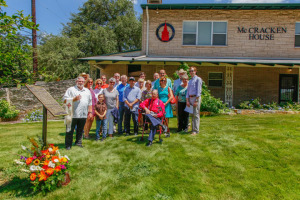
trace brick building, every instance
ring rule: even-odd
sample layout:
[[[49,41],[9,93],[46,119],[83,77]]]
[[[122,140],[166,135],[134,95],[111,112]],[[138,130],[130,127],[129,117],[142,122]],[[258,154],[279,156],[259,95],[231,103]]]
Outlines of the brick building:
[[[148,4],[140,5],[143,9],[143,26],[142,49],[124,53],[91,57],[80,59],[89,61],[91,74],[94,78],[101,73],[111,77],[116,72],[136,77],[140,71],[146,72],[148,78],[152,80],[153,73],[164,68],[170,77],[177,70],[178,66],[185,62],[192,66],[197,66],[198,74],[206,83],[214,96],[221,99],[231,105],[236,105],[243,101],[259,97],[263,103],[291,101],[299,102],[300,46],[300,4],[160,4]]]

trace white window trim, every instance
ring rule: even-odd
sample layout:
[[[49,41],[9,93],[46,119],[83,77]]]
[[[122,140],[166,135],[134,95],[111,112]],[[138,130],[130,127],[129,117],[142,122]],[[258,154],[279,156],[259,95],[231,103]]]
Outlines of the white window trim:
[[[296,22],[295,25],[295,31],[294,44],[295,49],[296,48],[300,48],[300,46],[296,46],[296,35],[300,36],[300,34],[296,34],[296,25],[299,24],[300,26],[300,22]]]
[[[208,72],[208,87],[213,88],[223,88],[224,80],[224,73],[223,72],[215,71],[210,71],[212,72]],[[222,75],[222,79],[210,79],[209,77],[210,73],[221,73]],[[210,86],[209,83],[210,80],[221,80],[222,82],[222,86]]]
[[[183,20],[182,25],[182,46],[188,46],[211,47],[227,47],[228,45],[228,21],[224,21],[210,20],[200,20],[202,21],[194,20]],[[198,22],[211,22],[211,45],[198,45]],[[217,34],[226,34],[225,40],[226,38],[225,45],[213,45],[213,34],[214,36],[213,29],[213,23],[215,22],[225,22],[227,26],[226,27],[226,33],[214,33]],[[187,45],[183,44],[183,40],[184,34],[196,34],[196,44],[194,45]],[[184,32],[183,26],[184,22],[196,22],[196,32]]]

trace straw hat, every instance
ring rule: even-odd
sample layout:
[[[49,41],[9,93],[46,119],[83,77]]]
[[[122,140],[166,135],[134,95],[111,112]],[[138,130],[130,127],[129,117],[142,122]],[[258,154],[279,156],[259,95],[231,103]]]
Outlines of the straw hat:
[[[181,69],[178,71],[176,71],[177,75],[181,74],[182,73],[186,74],[187,72],[185,70]]]

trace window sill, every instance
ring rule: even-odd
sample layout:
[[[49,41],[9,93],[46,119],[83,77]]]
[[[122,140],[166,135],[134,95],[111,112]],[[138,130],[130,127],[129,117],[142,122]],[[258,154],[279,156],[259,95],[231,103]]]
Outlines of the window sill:
[[[225,45],[227,46],[220,46],[222,45],[218,46],[214,45],[216,46],[206,46],[192,45],[182,45],[182,47],[187,47],[191,48],[189,47],[200,48],[225,48],[229,46]],[[300,48],[299,46],[298,48]]]

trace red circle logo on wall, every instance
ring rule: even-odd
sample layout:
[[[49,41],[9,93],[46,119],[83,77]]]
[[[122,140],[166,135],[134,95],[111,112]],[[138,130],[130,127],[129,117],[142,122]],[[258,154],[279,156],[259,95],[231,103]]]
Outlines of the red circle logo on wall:
[[[165,23],[160,24],[157,29],[156,31],[156,35],[159,40],[163,42],[167,42],[171,41],[174,37],[175,35],[175,31],[174,27],[170,24],[165,22]],[[163,27],[163,29],[160,33],[160,31]],[[171,31],[171,35],[170,33]]]

